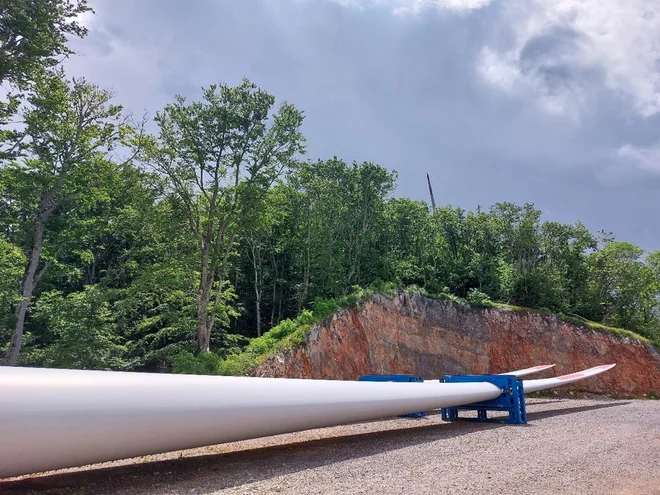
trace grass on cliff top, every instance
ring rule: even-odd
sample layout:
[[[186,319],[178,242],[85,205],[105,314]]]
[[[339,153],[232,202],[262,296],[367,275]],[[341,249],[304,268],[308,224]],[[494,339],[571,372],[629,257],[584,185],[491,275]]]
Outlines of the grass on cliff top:
[[[569,315],[562,313],[555,313],[546,309],[533,309],[501,303],[493,303],[493,306],[500,309],[523,313],[551,315],[555,316],[560,320],[564,322],[597,330],[614,333],[622,337],[626,337],[635,339],[645,344],[655,346],[660,348],[660,342],[655,341],[645,337],[632,331],[621,328],[608,326],[588,320],[582,317],[575,315]]]
[[[393,284],[377,282],[368,289],[363,289],[356,285],[353,292],[336,300],[318,299],[314,302],[312,310],[304,310],[296,318],[284,320],[260,337],[252,339],[242,352],[230,355],[224,360],[214,353],[205,353],[197,356],[185,351],[171,359],[174,373],[238,376],[247,375],[256,367],[281,350],[293,348],[305,344],[313,326],[320,323],[340,310],[354,307],[370,298],[375,294],[381,294],[393,296],[398,292]],[[410,295],[418,293],[430,299],[450,301],[465,310],[483,308],[489,308],[534,314],[553,315],[565,322],[598,330],[612,332],[618,335],[635,339],[644,343],[660,347],[660,344],[628,330],[606,326],[573,315],[556,314],[548,310],[527,308],[493,302],[482,292],[474,290],[464,299],[451,294],[446,290],[439,294],[430,294],[415,285],[404,290]]]

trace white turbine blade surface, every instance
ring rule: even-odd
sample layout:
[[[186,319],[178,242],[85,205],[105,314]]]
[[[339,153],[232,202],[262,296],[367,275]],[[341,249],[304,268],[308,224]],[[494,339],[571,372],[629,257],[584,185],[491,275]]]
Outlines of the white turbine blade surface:
[[[498,375],[513,375],[517,377],[520,377],[535,373],[551,368],[555,366],[555,364],[551,364],[549,365],[540,365],[532,367],[519,370],[501,373]],[[425,380],[424,384],[425,383],[435,383],[443,379],[435,379]]]
[[[497,386],[489,383],[449,384],[437,383],[433,386],[409,383],[183,375],[0,367],[0,477],[6,477],[241,440],[309,429],[385,418],[418,411],[424,411],[496,398],[501,392]]]
[[[241,440],[329,426],[386,418],[408,413],[461,405],[493,399],[501,394],[499,387],[487,382],[455,383],[429,382],[383,382],[185,375],[0,367],[0,478]],[[574,382],[611,369],[615,365],[604,365],[568,375],[546,379],[524,381],[524,389],[530,392]]]
[[[540,365],[532,367],[514,371],[502,373],[499,375],[515,375],[516,377],[520,377],[539,372],[551,368],[555,366],[555,364],[550,364],[548,365]]]
[[[611,364],[607,365],[603,365],[577,372],[552,378],[529,380],[523,380],[523,387],[525,392],[534,392],[574,382],[597,375],[608,370],[613,368],[617,364]]]

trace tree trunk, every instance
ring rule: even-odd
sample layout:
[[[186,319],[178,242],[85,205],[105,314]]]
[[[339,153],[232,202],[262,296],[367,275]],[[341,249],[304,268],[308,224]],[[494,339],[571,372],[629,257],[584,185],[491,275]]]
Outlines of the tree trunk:
[[[29,259],[21,286],[21,300],[16,310],[16,323],[8,350],[0,365],[16,366],[22,344],[24,330],[24,326],[28,309],[35,286],[37,277],[37,269],[39,264],[43,244],[43,240],[45,225],[45,220],[40,214],[36,223],[32,249],[30,253]]]
[[[210,348],[210,332],[207,309],[209,301],[210,289],[200,287],[198,296],[197,307],[197,344],[199,352],[209,352]]]
[[[261,323],[261,294],[259,290],[256,290],[256,324],[257,336],[260,337],[261,335],[262,330]]]
[[[273,283],[272,300],[272,304],[270,320],[270,328],[274,327],[275,314],[276,308],[277,289],[278,271],[275,254],[275,249],[271,244],[271,256],[273,267]]]
[[[306,257],[306,261],[304,269],[303,289],[298,302],[298,312],[299,314],[305,301],[307,297],[308,288],[309,282],[311,259],[310,255],[311,251],[311,231],[312,209],[311,200],[308,205],[307,226]]]
[[[618,302],[618,303],[609,308],[605,313],[601,322],[601,324],[606,325],[609,323],[609,318],[615,313],[623,306],[623,302]]]
[[[211,242],[202,242],[202,274],[200,278],[200,286],[198,291],[197,324],[197,342],[199,352],[209,352],[212,332],[215,324],[215,311],[209,312],[208,309],[211,302],[214,281],[218,267],[218,263],[211,264],[211,250],[212,246]],[[226,246],[224,255],[222,262],[219,266],[218,279],[218,288],[214,300],[214,307],[218,306],[221,300],[223,286],[226,275],[224,266],[229,258],[236,232],[233,232],[230,237]],[[222,239],[219,234],[218,239]]]
[[[197,329],[196,338],[199,352],[209,352],[211,331],[208,311],[207,311],[211,296],[213,280],[213,274],[209,266],[209,257],[211,244],[203,240],[202,244],[201,271],[200,282],[197,293]]]
[[[278,310],[277,325],[282,320],[283,316],[283,309],[282,305],[283,299],[283,284],[279,284],[279,289],[278,306]]]
[[[276,308],[277,290],[277,285],[276,280],[274,283],[273,281],[272,303],[271,313],[270,320],[270,328],[273,328],[274,326]]]
[[[256,323],[257,337],[260,337],[262,329],[261,322],[261,298],[262,294],[261,285],[261,278],[260,274],[262,266],[261,259],[261,246],[257,244],[260,240],[252,238],[250,242],[250,247],[252,255],[252,260],[254,275],[255,304],[256,314]]]

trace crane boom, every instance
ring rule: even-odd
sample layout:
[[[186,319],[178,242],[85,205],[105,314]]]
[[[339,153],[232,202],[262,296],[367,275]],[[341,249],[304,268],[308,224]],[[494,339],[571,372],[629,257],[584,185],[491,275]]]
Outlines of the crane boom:
[[[434,212],[436,207],[434,197],[432,188],[430,178],[428,173],[426,173],[428,186],[431,200],[432,208],[432,212]]]

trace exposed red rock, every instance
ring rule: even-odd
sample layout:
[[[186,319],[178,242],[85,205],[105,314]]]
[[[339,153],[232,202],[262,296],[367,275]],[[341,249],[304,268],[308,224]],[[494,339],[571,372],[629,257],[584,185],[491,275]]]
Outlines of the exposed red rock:
[[[446,374],[469,374],[498,373],[540,364],[556,363],[555,367],[537,377],[560,375],[603,364],[617,363],[615,368],[596,377],[560,387],[563,392],[572,391],[616,395],[620,397],[639,397],[651,394],[660,395],[660,351],[635,339],[610,332],[564,322],[551,315],[493,309],[465,309],[451,302],[428,299],[417,294],[410,296],[403,293],[395,297],[376,296],[356,309],[340,311],[327,321],[313,328],[305,346],[282,351],[258,367],[253,374],[263,376],[354,380],[365,374],[380,373],[415,373],[426,379],[440,378]]]

